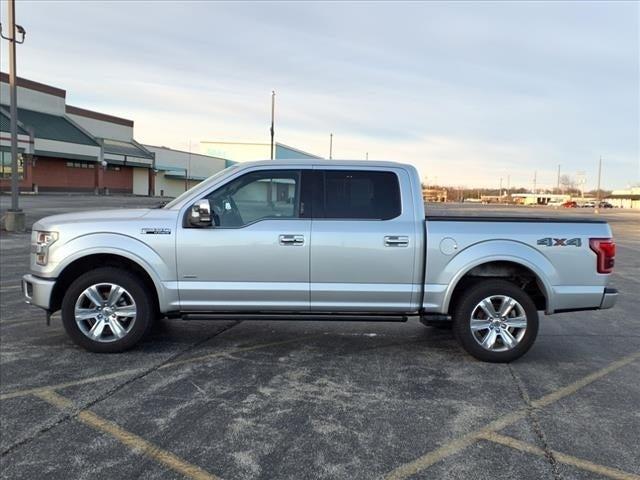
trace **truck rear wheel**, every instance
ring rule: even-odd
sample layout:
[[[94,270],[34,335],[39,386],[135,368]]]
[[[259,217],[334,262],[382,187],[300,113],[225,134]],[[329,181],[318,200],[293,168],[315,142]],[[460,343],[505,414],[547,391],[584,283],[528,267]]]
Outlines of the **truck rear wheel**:
[[[454,332],[461,345],[469,354],[482,361],[501,363],[513,361],[525,354],[533,344],[537,336],[539,320],[537,310],[533,301],[526,293],[509,281],[498,279],[492,279],[475,284],[460,299],[453,314]]]
[[[74,281],[67,290],[62,301],[62,322],[67,333],[75,343],[90,351],[100,353],[122,352],[136,345],[149,329],[154,317],[154,310],[150,295],[146,292],[143,282],[134,275],[114,267],[104,267],[87,272]]]

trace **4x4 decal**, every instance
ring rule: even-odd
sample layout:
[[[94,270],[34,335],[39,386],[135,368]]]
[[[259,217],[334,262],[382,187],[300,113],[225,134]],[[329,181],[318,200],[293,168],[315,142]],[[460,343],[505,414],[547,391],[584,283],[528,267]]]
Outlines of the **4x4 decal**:
[[[582,243],[580,238],[573,238],[569,239],[563,238],[557,238],[545,237],[547,238],[537,239],[537,245],[552,247],[562,246],[561,247],[567,246],[571,246],[580,247]]]

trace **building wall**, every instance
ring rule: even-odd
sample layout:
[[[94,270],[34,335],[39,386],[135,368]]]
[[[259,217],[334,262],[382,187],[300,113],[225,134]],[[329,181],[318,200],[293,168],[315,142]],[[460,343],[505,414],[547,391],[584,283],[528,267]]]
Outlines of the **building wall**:
[[[281,144],[276,144],[275,149],[275,158],[278,159],[320,159],[321,157]]]
[[[17,93],[19,107],[40,112],[48,113],[61,116],[65,114],[65,92],[60,90],[55,94],[43,92],[18,86]],[[4,75],[0,85],[0,98],[6,99],[7,104],[10,97],[8,82],[5,84]]]
[[[160,171],[155,175],[155,196],[172,197],[177,197],[185,191],[185,183],[184,179],[166,177],[164,172]],[[187,183],[187,188],[191,188],[201,182],[192,180]]]
[[[61,154],[68,154],[72,157],[77,155],[91,157],[97,162],[100,155],[100,146],[75,144],[55,140],[43,139],[35,137],[34,151],[55,152]]]
[[[220,171],[225,169],[227,165],[227,160],[207,155],[186,152],[158,146],[148,145],[143,146],[155,154],[156,173],[154,177],[154,185],[155,195],[169,197],[176,197],[185,191],[185,183],[184,178],[178,178],[166,176],[166,172],[170,171],[187,172],[190,179],[188,183],[188,188],[197,185],[201,180],[209,177]]]
[[[31,184],[36,185],[39,192],[56,191],[68,191],[72,192],[81,191],[94,191],[95,179],[97,165],[93,163],[87,165],[93,166],[93,168],[79,168],[67,166],[67,162],[75,163],[73,161],[59,158],[35,157],[35,164],[32,168],[31,175]]]
[[[155,163],[158,168],[165,167],[169,167],[175,170],[179,170],[183,171],[187,169],[190,177],[206,178],[226,168],[226,160],[223,158],[171,149],[166,147],[161,147],[149,145],[143,145],[149,150],[155,154]]]
[[[149,195],[149,169],[143,168],[133,167],[132,180],[133,184],[132,187],[132,193],[135,195],[142,195],[146,196]]]
[[[93,135],[100,138],[105,138],[130,142],[133,138],[133,127],[113,123],[74,114],[67,113],[67,116],[74,122],[91,133]]]
[[[119,166],[111,167],[111,166],[104,171],[104,188],[108,189],[110,193],[133,193],[133,167],[123,166]]]

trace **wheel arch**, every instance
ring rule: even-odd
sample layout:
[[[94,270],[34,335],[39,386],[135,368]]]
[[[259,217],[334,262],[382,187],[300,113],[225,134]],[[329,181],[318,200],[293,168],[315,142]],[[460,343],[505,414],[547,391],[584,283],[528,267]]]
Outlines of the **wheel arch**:
[[[152,296],[152,303],[159,311],[161,306],[160,297],[161,292],[159,283],[142,263],[134,260],[124,255],[116,253],[91,253],[77,258],[68,263],[61,271],[57,278],[53,288],[50,303],[50,309],[55,312],[61,308],[63,298],[66,291],[73,281],[81,275],[97,268],[106,267],[115,267],[134,274],[144,283],[146,290],[150,292]]]
[[[545,284],[537,273],[528,265],[513,259],[501,259],[481,262],[470,266],[462,272],[456,282],[452,283],[450,292],[447,297],[445,308],[447,313],[451,314],[456,304],[467,289],[471,286],[485,279],[504,279],[516,285],[531,297],[538,310],[549,311],[549,293]]]

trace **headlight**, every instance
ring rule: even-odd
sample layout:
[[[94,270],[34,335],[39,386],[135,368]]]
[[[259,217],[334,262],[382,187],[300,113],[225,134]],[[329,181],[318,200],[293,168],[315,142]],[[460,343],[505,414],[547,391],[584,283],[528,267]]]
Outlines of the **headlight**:
[[[36,243],[34,246],[34,252],[36,256],[36,263],[43,266],[47,264],[48,260],[49,247],[58,239],[58,232],[40,231],[36,231]]]

